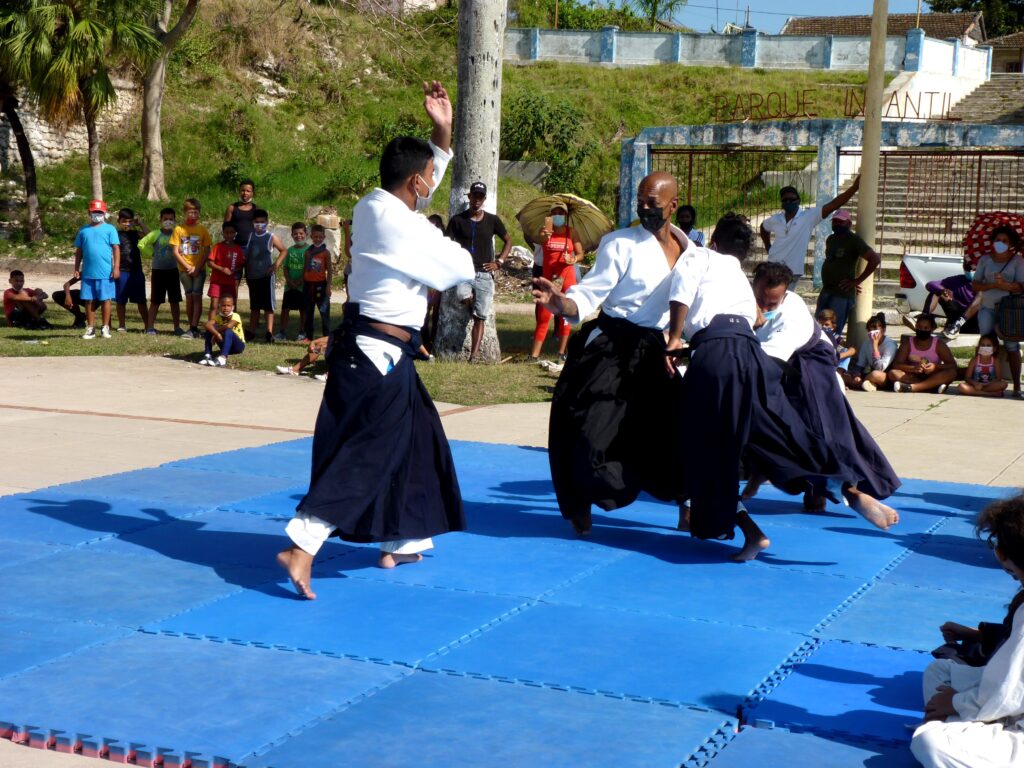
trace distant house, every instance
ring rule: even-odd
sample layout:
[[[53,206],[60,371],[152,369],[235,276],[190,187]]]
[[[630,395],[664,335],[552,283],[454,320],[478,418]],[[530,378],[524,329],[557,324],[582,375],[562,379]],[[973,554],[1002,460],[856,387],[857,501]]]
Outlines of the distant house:
[[[993,47],[992,64],[992,73],[1021,73],[1024,68],[1024,31],[1019,31],[1014,33],[1000,37],[987,40],[985,44]]]
[[[889,14],[887,22],[887,34],[891,36],[904,36],[908,30],[919,27],[924,30],[926,36],[937,40],[958,40],[964,45],[973,47],[985,41],[983,15],[981,11],[972,13],[922,13],[918,24],[918,14]],[[781,35],[817,36],[826,35],[869,37],[871,32],[871,15],[856,16],[833,16],[789,18],[781,30]]]

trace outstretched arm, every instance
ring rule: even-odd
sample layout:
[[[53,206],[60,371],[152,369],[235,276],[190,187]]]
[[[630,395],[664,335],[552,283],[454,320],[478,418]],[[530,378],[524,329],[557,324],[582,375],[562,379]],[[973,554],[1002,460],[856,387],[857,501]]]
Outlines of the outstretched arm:
[[[446,90],[439,81],[423,82],[424,96],[424,108],[433,125],[431,137],[431,142],[446,153],[450,151],[452,134],[452,105]]]
[[[846,204],[853,196],[859,188],[861,177],[859,173],[849,188],[831,201],[822,207],[822,219],[825,219]]]

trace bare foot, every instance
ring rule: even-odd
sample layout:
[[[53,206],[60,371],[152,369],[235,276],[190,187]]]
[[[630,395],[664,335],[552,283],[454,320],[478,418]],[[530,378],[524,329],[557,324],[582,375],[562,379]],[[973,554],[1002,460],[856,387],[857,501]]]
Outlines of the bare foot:
[[[850,497],[851,507],[866,520],[882,530],[886,530],[899,522],[899,516],[896,511],[869,495],[862,492],[852,490],[847,492]]]
[[[744,545],[740,551],[729,557],[732,562],[746,562],[754,560],[759,554],[770,546],[770,540],[763,535],[758,538],[745,540]]]
[[[417,553],[411,554],[407,554],[389,553],[381,552],[378,564],[379,567],[386,569],[394,568],[399,565],[419,562],[423,559],[421,554]]]
[[[676,529],[680,531],[689,532],[690,530],[690,520],[691,508],[687,503],[679,506],[679,515]]]
[[[316,595],[312,590],[310,585],[311,579],[311,568],[313,561],[313,557],[295,545],[278,553],[276,557],[278,564],[286,571],[298,594],[305,599],[312,600],[316,599]]]
[[[766,480],[765,476],[757,475],[752,475],[747,481],[739,499],[745,501],[754,498],[758,492],[760,487]]]
[[[804,511],[815,513],[825,511],[827,504],[827,498],[823,496],[816,496],[810,493],[805,493],[803,499]]]

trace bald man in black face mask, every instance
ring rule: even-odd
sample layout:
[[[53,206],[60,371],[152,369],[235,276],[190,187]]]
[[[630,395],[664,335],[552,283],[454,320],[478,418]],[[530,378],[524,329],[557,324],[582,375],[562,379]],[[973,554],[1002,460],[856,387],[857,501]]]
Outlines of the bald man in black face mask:
[[[637,215],[641,225],[609,233],[600,244],[593,269],[580,282],[563,293],[543,277],[533,280],[535,302],[576,325],[600,309],[598,316],[583,323],[570,340],[567,360],[553,396],[549,430],[549,455],[553,482],[561,513],[582,536],[591,529],[591,506],[611,510],[631,504],[642,490],[665,501],[679,501],[680,437],[663,428],[679,405],[679,380],[668,377],[664,371],[665,329],[668,323],[669,295],[673,272],[686,254],[696,248],[671,221],[678,207],[676,180],[668,173],[658,172],[645,177],[639,185]]]

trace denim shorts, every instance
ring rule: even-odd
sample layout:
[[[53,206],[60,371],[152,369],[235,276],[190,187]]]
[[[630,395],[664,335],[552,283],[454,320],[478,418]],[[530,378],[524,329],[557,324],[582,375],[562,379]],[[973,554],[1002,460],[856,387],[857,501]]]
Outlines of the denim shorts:
[[[473,302],[472,313],[475,318],[485,320],[492,313],[495,286],[493,276],[489,272],[481,271],[476,273],[475,277],[472,283],[473,291]]]
[[[80,296],[83,301],[110,301],[115,299],[116,295],[116,284],[114,280],[110,278],[81,278]]]
[[[202,296],[206,277],[205,269],[190,276],[185,272],[179,272],[179,278],[183,291],[187,295],[195,295]]]

